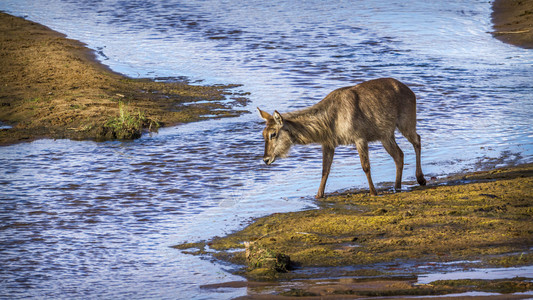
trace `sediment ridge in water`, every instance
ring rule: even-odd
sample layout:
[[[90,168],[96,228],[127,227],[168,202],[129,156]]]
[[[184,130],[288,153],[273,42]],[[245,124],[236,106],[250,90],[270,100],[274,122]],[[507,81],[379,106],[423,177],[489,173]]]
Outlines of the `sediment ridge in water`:
[[[190,253],[208,255],[242,265],[241,274],[252,280],[287,280],[346,276],[388,278],[389,288],[379,287],[383,292],[375,295],[423,295],[470,291],[491,291],[493,282],[484,281],[477,283],[446,282],[444,288],[436,290],[428,286],[414,286],[412,280],[390,280],[391,273],[384,266],[394,264],[399,269],[408,264],[428,265],[461,261],[467,262],[464,266],[472,268],[523,266],[532,266],[533,254],[533,164],[455,176],[436,181],[425,187],[415,187],[410,192],[393,193],[382,190],[379,196],[369,196],[367,191],[354,191],[330,196],[317,202],[319,209],[288,213],[275,214],[258,219],[241,231],[206,242],[183,244],[175,247],[182,249],[192,249]],[[303,287],[303,291],[323,296],[338,293],[364,296],[368,294],[345,286],[338,289],[312,291],[313,283]],[[508,292],[533,291],[533,286],[528,279],[504,283],[510,287]],[[297,271],[285,272],[293,266]],[[367,284],[377,279],[367,279]],[[322,271],[313,272],[317,268]]]
[[[244,106],[247,100],[241,92],[229,90],[237,85],[200,86],[187,84],[183,82],[158,82],[148,79],[134,79],[115,73],[97,61],[93,52],[82,43],[71,39],[42,25],[0,12],[0,70],[0,119],[2,127],[0,131],[0,145],[33,140],[39,138],[64,138],[86,140],[132,139],[140,137],[142,130],[155,130],[159,127],[200,120],[210,117],[236,116],[243,113],[234,107]]]
[[[529,49],[533,49],[533,0],[522,0],[518,1],[510,0],[495,0],[492,5],[493,11],[492,16],[492,20],[494,24],[494,29],[493,36],[503,42]]]

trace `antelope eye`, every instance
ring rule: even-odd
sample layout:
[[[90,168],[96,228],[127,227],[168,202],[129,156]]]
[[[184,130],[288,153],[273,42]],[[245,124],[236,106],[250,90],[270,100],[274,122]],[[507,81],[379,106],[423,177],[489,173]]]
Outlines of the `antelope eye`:
[[[272,139],[276,137],[276,132],[271,132],[273,133],[270,133],[269,139]]]

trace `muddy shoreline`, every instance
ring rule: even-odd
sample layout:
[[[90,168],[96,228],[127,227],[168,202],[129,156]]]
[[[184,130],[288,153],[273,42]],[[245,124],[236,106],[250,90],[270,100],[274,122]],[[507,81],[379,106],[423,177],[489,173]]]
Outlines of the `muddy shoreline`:
[[[36,23],[0,12],[0,58],[0,87],[0,126],[0,145],[29,141],[41,138],[88,140],[136,139],[145,131],[154,131],[160,127],[212,118],[237,116],[245,112],[241,109],[247,102],[246,94],[237,89],[238,85],[227,85],[205,86],[192,85],[169,78],[156,81],[149,79],[133,79],[111,71],[108,67],[98,62],[94,52],[81,42],[67,38],[62,34]]]
[[[503,0],[495,0],[492,5],[493,12],[492,15],[492,19],[494,31],[492,33],[494,37],[503,42],[527,49],[533,49],[533,0],[521,0],[517,1]]]
[[[270,296],[311,296],[332,297],[336,295],[367,296],[380,296],[427,295],[460,293],[472,291],[504,293],[533,292],[532,278],[518,278],[502,281],[480,280],[476,282],[455,280],[428,284],[417,284],[416,279],[420,272],[419,266],[424,266],[423,272],[445,272],[450,265],[457,265],[457,269],[518,267],[533,265],[533,223],[533,164],[519,166],[459,175],[431,182],[425,187],[414,187],[409,191],[398,193],[382,190],[377,197],[368,196],[368,191],[354,191],[331,195],[317,202],[319,209],[288,213],[275,214],[257,219],[244,229],[224,237],[217,237],[211,240],[183,244],[175,247],[188,253],[217,259],[242,266],[233,271],[249,279],[251,294],[260,298],[266,294]],[[329,289],[315,287],[326,279],[332,282]],[[229,283],[205,288],[218,288],[239,283]],[[280,266],[285,258],[290,256],[290,262]],[[272,282],[269,284],[255,284],[258,282]],[[396,278],[403,275],[410,278]]]

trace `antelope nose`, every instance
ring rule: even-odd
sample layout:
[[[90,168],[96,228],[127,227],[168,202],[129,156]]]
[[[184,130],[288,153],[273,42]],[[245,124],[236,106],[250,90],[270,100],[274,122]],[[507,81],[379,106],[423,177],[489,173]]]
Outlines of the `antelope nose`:
[[[264,160],[265,164],[270,165],[272,162],[270,158],[266,157],[264,159],[263,157],[263,162]]]

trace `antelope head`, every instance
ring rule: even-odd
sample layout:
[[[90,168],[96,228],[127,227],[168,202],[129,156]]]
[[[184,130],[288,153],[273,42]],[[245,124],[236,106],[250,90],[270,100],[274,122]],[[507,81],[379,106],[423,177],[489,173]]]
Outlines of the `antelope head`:
[[[262,133],[265,141],[265,148],[263,160],[267,165],[271,164],[279,157],[283,158],[287,156],[292,144],[291,136],[282,116],[279,112],[275,111],[273,115],[270,114],[257,108],[260,115],[266,122],[266,126]]]

